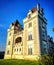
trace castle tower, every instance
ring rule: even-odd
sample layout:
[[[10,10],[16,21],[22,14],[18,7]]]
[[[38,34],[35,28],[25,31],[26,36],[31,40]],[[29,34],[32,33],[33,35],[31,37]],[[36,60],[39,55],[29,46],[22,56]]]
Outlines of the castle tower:
[[[45,17],[44,18],[44,13],[42,8],[40,8],[40,4],[37,4],[37,8],[33,8],[31,11],[30,9],[27,15],[24,19],[23,21],[24,25],[24,43],[23,41],[24,47],[23,46],[24,50],[23,48],[24,52],[24,57],[30,59],[34,58],[35,59],[39,57],[37,56],[40,56],[42,54],[47,53],[47,33],[46,28],[47,30],[46,26],[47,22],[46,24],[47,21]]]
[[[6,45],[5,55],[4,58],[7,59],[11,59],[13,55],[14,51],[14,46],[17,41],[15,43],[15,34],[22,30],[22,28],[21,28],[19,23],[17,19],[15,22],[11,24],[9,29],[8,30],[7,40]]]
[[[14,38],[14,28],[13,24],[11,24],[9,29],[8,30],[7,40],[6,45],[6,49],[4,58],[7,59],[7,58],[11,58],[13,50]]]

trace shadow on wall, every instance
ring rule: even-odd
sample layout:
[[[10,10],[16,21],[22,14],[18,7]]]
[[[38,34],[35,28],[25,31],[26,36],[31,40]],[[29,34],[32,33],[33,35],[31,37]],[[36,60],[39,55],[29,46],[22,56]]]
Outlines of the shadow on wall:
[[[4,53],[6,52],[3,51],[1,52],[0,53],[0,59],[4,59]]]

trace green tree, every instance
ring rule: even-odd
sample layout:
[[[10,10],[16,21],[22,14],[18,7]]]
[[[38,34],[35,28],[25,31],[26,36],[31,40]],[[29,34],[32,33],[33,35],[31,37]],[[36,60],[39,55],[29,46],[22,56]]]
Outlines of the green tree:
[[[54,65],[53,60],[54,62],[54,57],[53,59],[54,55],[50,56],[45,54],[46,55],[42,55],[39,60],[40,64],[41,65]]]

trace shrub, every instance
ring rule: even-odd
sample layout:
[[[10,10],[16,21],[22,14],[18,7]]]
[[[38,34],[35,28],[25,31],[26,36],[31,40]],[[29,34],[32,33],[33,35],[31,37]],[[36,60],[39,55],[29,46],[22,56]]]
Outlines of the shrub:
[[[39,60],[40,64],[41,65],[54,65],[53,63],[54,59],[54,55],[51,56],[47,55],[42,55]]]

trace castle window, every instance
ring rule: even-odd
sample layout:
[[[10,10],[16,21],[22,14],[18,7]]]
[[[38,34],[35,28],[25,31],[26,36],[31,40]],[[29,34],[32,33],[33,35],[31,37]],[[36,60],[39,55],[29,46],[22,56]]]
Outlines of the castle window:
[[[46,25],[43,21],[42,23],[42,27],[44,27],[45,29]]]
[[[30,22],[29,25],[29,27],[32,27],[32,22]]]
[[[28,48],[28,55],[32,55],[32,48]]]
[[[21,51],[21,48],[18,50]]]
[[[43,42],[43,48],[44,54],[47,53],[47,45],[45,41],[41,41]]]
[[[10,41],[9,40],[8,45],[10,45]]]
[[[31,34],[29,35],[28,36],[28,40],[32,40],[32,34]]]
[[[7,54],[9,54],[9,50],[8,49]]]
[[[28,47],[28,55],[32,55],[32,46],[30,44]]]
[[[17,50],[18,52],[18,47]]]
[[[42,29],[42,39],[45,40],[46,40],[46,31]]]
[[[44,54],[48,53],[47,52],[45,47],[44,50]]]
[[[16,49],[13,50],[16,51]]]

